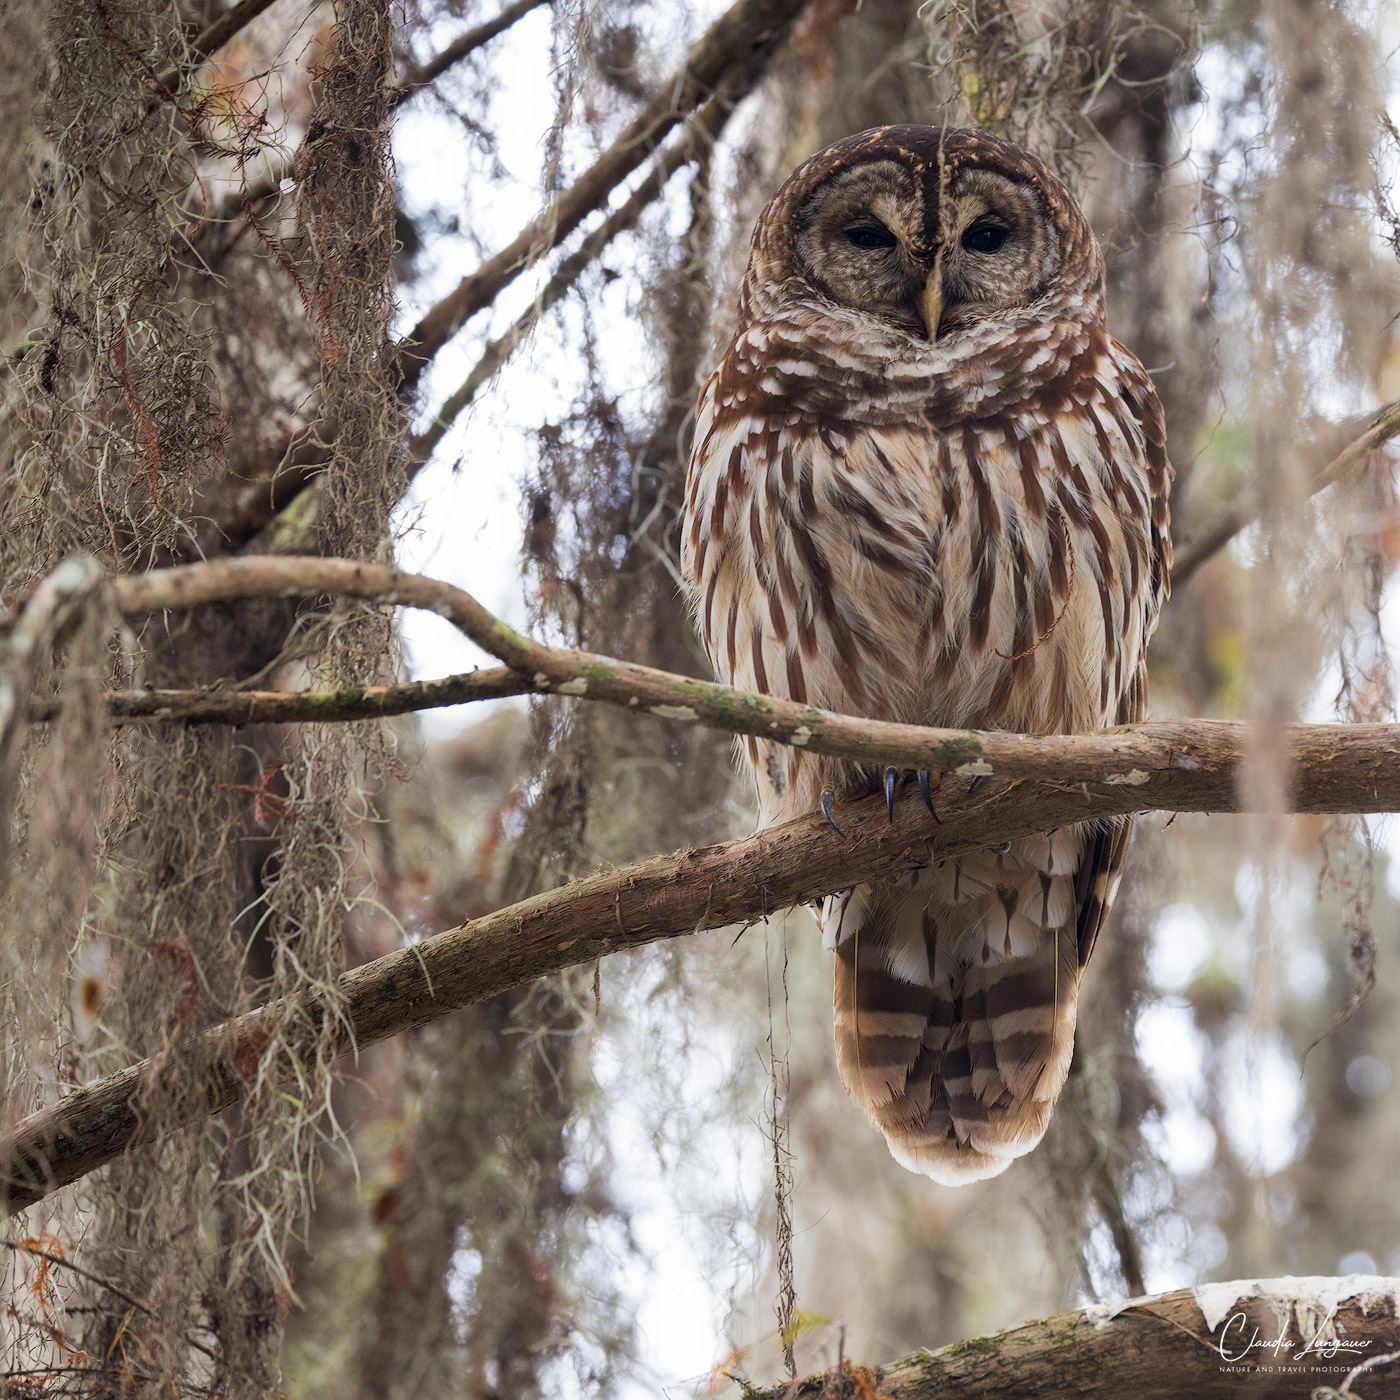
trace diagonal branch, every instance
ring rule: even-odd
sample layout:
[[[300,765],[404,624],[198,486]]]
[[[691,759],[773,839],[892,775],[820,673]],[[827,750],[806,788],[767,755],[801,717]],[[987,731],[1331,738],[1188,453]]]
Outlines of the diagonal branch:
[[[719,103],[701,114],[703,126],[719,120],[756,85],[805,0],[738,0],[691,49],[686,62],[600,158],[506,246],[461,281],[456,289],[427,312],[396,349],[403,395],[411,394],[428,363],[472,314],[488,307],[505,287],[564,241],[586,217],[606,205],[614,190],[656,151],[665,136],[704,103]],[[262,531],[269,515],[281,512],[323,471],[336,425],[318,421],[301,429],[282,445],[275,472],[252,479],[218,515],[217,532],[228,546],[238,546]],[[663,177],[653,175],[562,264],[541,295],[546,298],[562,296],[610,239],[637,220],[681,162],[674,151],[660,157],[657,171],[672,167]],[[493,373],[492,354],[505,358],[506,346],[501,341],[488,348],[482,365]],[[452,396],[464,407],[479,383]]]
[[[184,86],[199,67],[234,38],[244,28],[271,6],[274,0],[238,0],[189,41],[188,63],[181,67],[173,67],[161,73],[155,82],[159,90],[171,91]]]
[[[716,96],[697,113],[685,135],[661,155],[650,172],[623,204],[592,230],[575,251],[563,259],[534,300],[501,336],[489,343],[461,386],[445,401],[426,430],[408,441],[409,458],[415,464],[425,463],[458,416],[471,404],[480,388],[495,375],[536,325],[572,288],[613,239],[636,226],[641,216],[679,169],[694,160],[704,146],[716,140],[733,109],[733,101]]]
[[[870,879],[1084,820],[1151,809],[1222,812],[1240,811],[1238,780],[1244,749],[1244,726],[1195,721],[1179,725],[1180,747],[1190,753],[1190,764],[1154,772],[1139,782],[1050,784],[996,783],[977,786],[951,779],[940,789],[938,819],[913,800],[900,803],[889,820],[880,797],[852,803],[842,816],[843,839],[817,815],[722,845],[686,851],[587,877],[412,945],[344,974],[331,1004],[309,997],[302,1002],[305,1045],[313,1046],[327,1016],[344,1052],[365,1047],[541,976],[665,938],[751,921]],[[20,1124],[0,1145],[0,1166],[11,1211],[20,1209],[146,1140],[139,1111],[154,1070],[144,1062],[78,1091]],[[1291,726],[1286,736],[1295,776],[1293,810],[1300,812],[1374,812],[1400,809],[1400,726]],[[204,1101],[190,1104],[190,1118],[218,1111],[239,1099],[256,1076],[273,1025],[288,1024],[287,1007],[272,1004],[193,1040],[185,1052],[208,1086]]]
[[[389,109],[394,110],[533,10],[554,0],[515,0],[496,16],[466,31],[429,60],[408,70],[389,91]],[[202,222],[190,244],[204,254],[204,246],[215,230],[226,230],[239,223],[246,213],[280,194],[282,182],[291,174],[292,156],[268,154],[268,167],[258,179],[244,184],[225,199],[218,211]],[[210,250],[206,256],[212,261],[218,258],[219,250]],[[266,7],[270,0],[259,0],[259,9]],[[206,31],[196,43],[203,42],[210,31]]]
[[[1172,585],[1179,588],[1209,559],[1219,552],[1234,537],[1259,518],[1263,507],[1263,496],[1260,486],[1256,484],[1248,487],[1232,501],[1224,505],[1177,550],[1172,572]],[[1400,402],[1391,402],[1376,412],[1365,430],[1336,454],[1317,474],[1310,485],[1309,494],[1313,495],[1334,484],[1362,464],[1371,454],[1400,433]]]
[[[524,227],[508,245],[463,279],[457,287],[424,315],[410,333],[400,353],[406,386],[415,383],[423,367],[471,316],[491,303],[501,291],[564,239],[590,214],[602,206],[616,187],[644,163],[671,130],[720,87],[728,69],[737,64],[753,82],[806,0],[737,0],[692,47],[681,69],[663,85],[607,150],[539,216]]]
[[[413,96],[533,10],[545,4],[551,4],[553,0],[514,0],[493,18],[467,30],[432,58],[407,70],[391,92],[390,107],[396,107]]]

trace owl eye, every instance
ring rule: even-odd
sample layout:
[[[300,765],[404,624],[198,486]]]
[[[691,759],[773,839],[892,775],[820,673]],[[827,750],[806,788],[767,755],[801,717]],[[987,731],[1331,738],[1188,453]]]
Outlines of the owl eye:
[[[997,224],[984,224],[968,230],[961,239],[962,246],[970,251],[987,254],[996,252],[1004,245],[1009,235],[1009,229]]]
[[[844,235],[850,244],[861,250],[873,250],[894,247],[897,241],[895,235],[881,224],[871,223],[854,225],[844,230]]]

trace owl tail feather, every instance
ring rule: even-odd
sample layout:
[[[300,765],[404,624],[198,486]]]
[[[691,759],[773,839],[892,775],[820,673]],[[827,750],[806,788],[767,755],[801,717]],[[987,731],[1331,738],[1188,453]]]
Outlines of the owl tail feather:
[[[1057,870],[1044,878],[1022,851],[1003,861],[988,855],[965,857],[958,872],[959,903],[938,903],[939,877],[930,873],[886,885],[862,886],[828,903],[824,924],[828,944],[835,944],[835,1039],[838,1068],[846,1090],[884,1135],[898,1162],[943,1184],[960,1185],[996,1175],[1040,1142],[1067,1074],[1072,1053],[1080,966],[1071,872]]]

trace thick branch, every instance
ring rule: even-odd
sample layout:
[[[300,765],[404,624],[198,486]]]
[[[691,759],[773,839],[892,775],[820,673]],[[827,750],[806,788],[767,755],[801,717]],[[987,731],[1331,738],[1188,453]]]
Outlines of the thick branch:
[[[877,1368],[848,1367],[843,1375],[823,1374],[761,1390],[745,1390],[751,1400],[832,1400],[874,1395],[896,1400],[1056,1400],[1069,1395],[1131,1396],[1136,1400],[1203,1400],[1261,1396],[1354,1395],[1356,1400],[1380,1400],[1400,1393],[1400,1372],[1387,1353],[1395,1352],[1397,1296],[1394,1280],[1355,1276],[1272,1279],[1214,1284],[1085,1309],[913,1355]],[[1363,1366],[1366,1372],[1346,1388],[1348,1374]]]
[[[1170,766],[1137,783],[982,784],[973,793],[963,779],[943,783],[937,820],[906,798],[889,821],[879,797],[851,804],[842,814],[843,839],[817,815],[724,845],[678,853],[582,879],[383,957],[342,976],[333,1010],[305,1001],[308,1046],[324,1013],[332,1015],[343,1050],[367,1046],[535,978],[668,937],[749,921],[867,880],[1087,819],[1154,808],[1222,812],[1239,810],[1240,727],[1198,722],[1181,727],[1193,736],[1189,766]],[[22,1123],[0,1147],[10,1209],[18,1209],[96,1168],[143,1138],[138,1106],[147,1091],[148,1066],[140,1065],[84,1089]],[[1295,726],[1288,735],[1295,773],[1294,810],[1301,812],[1366,812],[1400,809],[1400,728],[1393,726]],[[266,1047],[271,1027],[287,1024],[284,1007],[256,1011],[195,1041],[186,1053],[204,1069],[209,1093],[190,1115],[218,1111],[241,1097]]]
[[[1263,496],[1259,487],[1254,485],[1247,488],[1234,500],[1223,506],[1177,550],[1172,572],[1173,587],[1179,587],[1242,530],[1259,518],[1263,508]],[[1374,415],[1368,428],[1339,451],[1314,477],[1308,494],[1315,494],[1333,484],[1364,463],[1368,456],[1400,433],[1400,401],[1385,406]]]

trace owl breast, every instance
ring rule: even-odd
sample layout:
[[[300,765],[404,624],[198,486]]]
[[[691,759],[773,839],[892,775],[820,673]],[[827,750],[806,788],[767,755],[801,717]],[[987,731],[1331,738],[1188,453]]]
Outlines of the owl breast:
[[[694,592],[698,626],[718,674],[736,686],[848,713],[918,724],[1068,733],[1115,723],[1132,688],[1164,583],[1162,526],[1154,520],[1153,443],[1133,411],[1139,366],[1107,338],[1079,356],[1054,389],[987,416],[942,425],[911,396],[904,413],[890,422],[888,392],[878,414],[814,412],[748,413],[742,398],[725,404],[725,375],[717,373],[702,396],[691,475],[683,563]],[[871,780],[841,763],[750,738],[746,742],[764,826],[814,810],[823,785],[848,791]]]

